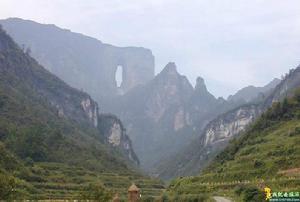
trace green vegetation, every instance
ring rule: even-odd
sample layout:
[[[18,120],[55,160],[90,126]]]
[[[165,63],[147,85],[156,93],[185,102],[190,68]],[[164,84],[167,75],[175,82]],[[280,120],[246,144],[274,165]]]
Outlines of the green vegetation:
[[[272,107],[268,110],[253,124],[248,128],[246,132],[236,139],[232,140],[225,150],[218,154],[212,163],[203,171],[201,175],[194,177],[179,178],[171,182],[167,192],[170,196],[175,193],[180,194],[193,194],[210,193],[216,195],[224,195],[231,196],[239,201],[262,201],[262,191],[265,186],[269,187],[273,190],[284,191],[299,190],[300,186],[300,126],[300,90],[297,90],[293,98],[286,99],[280,103],[274,103]]]

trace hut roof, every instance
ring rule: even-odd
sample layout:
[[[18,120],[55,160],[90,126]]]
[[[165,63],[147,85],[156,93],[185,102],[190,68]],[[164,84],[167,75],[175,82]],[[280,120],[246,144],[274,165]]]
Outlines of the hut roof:
[[[133,183],[129,188],[128,190],[129,192],[134,191],[139,191],[140,189]]]

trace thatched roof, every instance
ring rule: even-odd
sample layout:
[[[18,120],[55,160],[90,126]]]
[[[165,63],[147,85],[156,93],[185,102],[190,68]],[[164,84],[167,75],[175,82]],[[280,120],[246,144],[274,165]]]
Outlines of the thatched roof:
[[[137,191],[141,190],[133,183],[129,188],[128,191],[130,192]]]

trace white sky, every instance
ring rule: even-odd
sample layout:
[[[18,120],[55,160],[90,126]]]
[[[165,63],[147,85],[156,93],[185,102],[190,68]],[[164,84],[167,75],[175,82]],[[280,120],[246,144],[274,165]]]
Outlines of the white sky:
[[[241,88],[250,84],[258,86],[264,85],[275,77],[279,77],[290,69],[296,67],[300,62],[300,0],[21,0],[0,0],[0,18],[19,17],[36,21],[42,23],[49,23],[97,38],[106,43],[121,46],[142,46],[151,49],[156,59],[156,72],[160,71],[170,60],[175,62],[180,73],[186,75],[193,84],[197,76],[202,76],[206,81],[208,88],[214,95],[226,97]]]

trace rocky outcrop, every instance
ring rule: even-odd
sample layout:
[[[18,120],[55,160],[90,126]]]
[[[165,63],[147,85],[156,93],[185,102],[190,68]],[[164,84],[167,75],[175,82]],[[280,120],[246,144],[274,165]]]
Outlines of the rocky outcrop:
[[[181,106],[187,102],[193,91],[193,88],[185,76],[180,75],[177,70],[175,63],[170,62],[166,66],[162,71],[150,84],[149,90],[153,92],[148,96],[149,99],[146,104],[145,109],[146,116],[152,119],[156,122],[160,121],[168,109],[172,106]]]
[[[131,141],[126,132],[126,130],[123,125],[121,121],[116,116],[109,114],[101,114],[99,118],[99,125],[98,127],[100,131],[105,137],[105,141],[112,146],[112,147],[117,148],[124,154],[124,156],[137,165],[140,163],[138,158],[133,150]]]
[[[256,105],[251,105],[247,106],[242,106],[235,110],[233,110],[222,115],[215,119],[207,125],[203,135],[202,142],[204,147],[211,146],[215,144],[218,144],[222,142],[226,142],[244,130],[251,123],[255,120],[255,119],[260,113],[259,107]]]
[[[94,127],[97,127],[98,123],[98,109],[97,104],[92,102],[91,98],[88,98],[86,99],[82,101],[81,100],[81,105],[85,113],[91,122],[93,123]]]
[[[150,50],[144,48],[132,47],[126,47],[122,48],[103,43],[99,40],[63,29],[57,27],[53,25],[40,24],[32,21],[14,18],[0,21],[4,28],[16,41],[19,45],[25,49],[30,48],[30,53],[39,63],[70,85],[78,89],[82,89],[87,92],[101,104],[107,100],[108,98],[117,94],[123,94],[127,92],[131,89],[141,84],[144,84],[154,78],[154,58]],[[123,80],[119,88],[116,83],[116,73],[118,65],[123,68]]]
[[[176,132],[181,129],[185,127],[188,124],[190,124],[189,119],[189,114],[185,112],[183,108],[179,108],[175,115],[174,120],[174,131]]]

